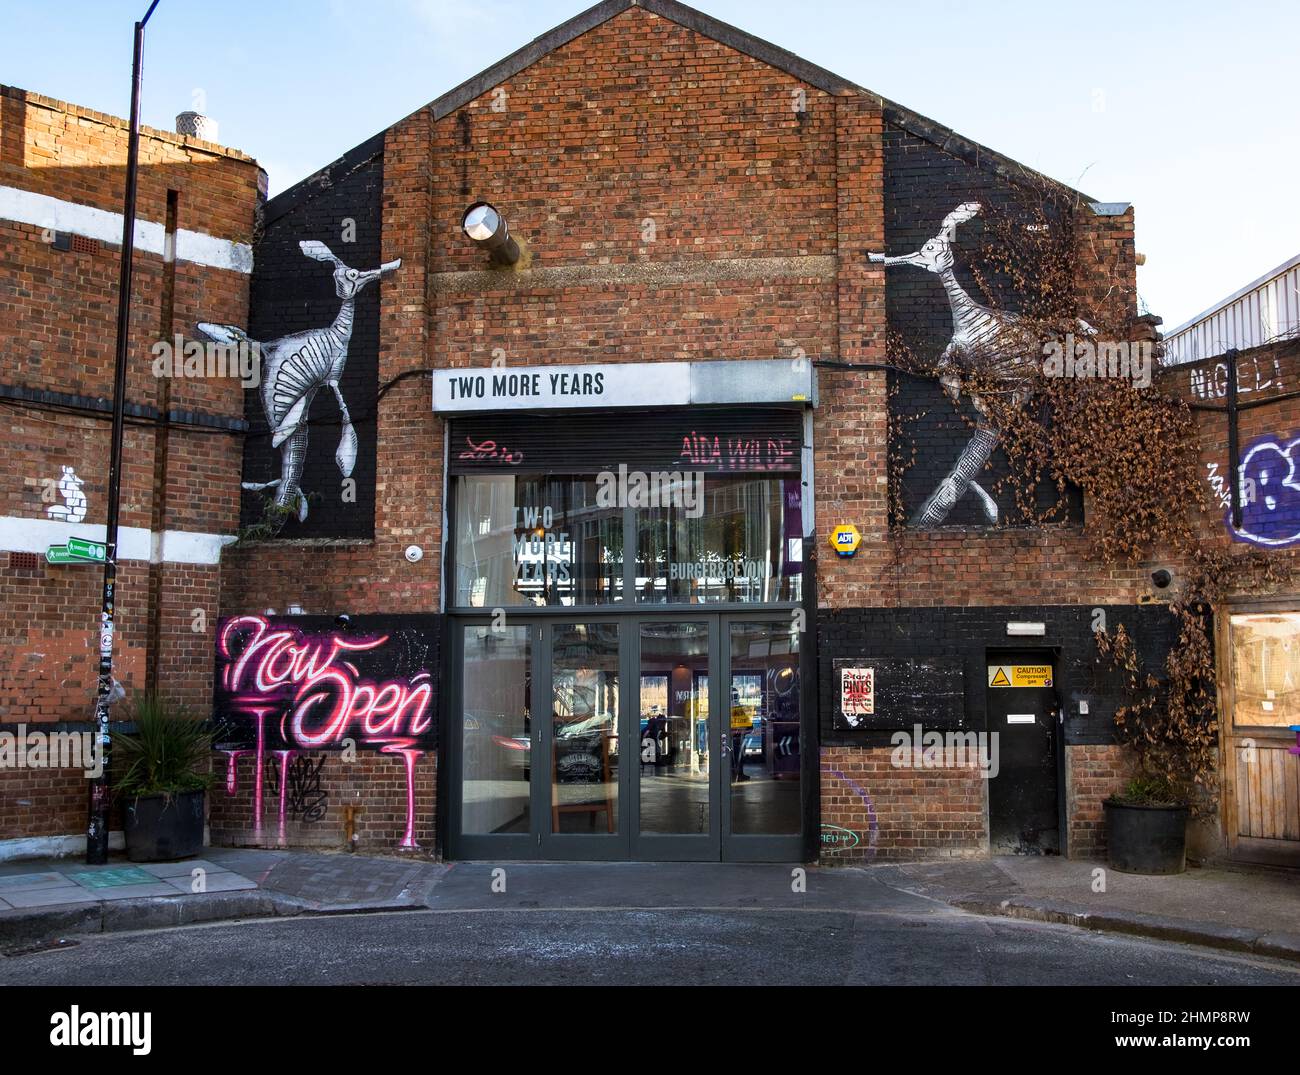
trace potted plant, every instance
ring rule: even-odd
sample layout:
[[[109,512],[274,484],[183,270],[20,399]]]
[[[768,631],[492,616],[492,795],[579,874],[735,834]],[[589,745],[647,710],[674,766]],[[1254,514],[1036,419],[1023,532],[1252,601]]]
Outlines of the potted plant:
[[[112,733],[115,757],[123,767],[113,787],[124,799],[124,832],[128,859],[139,862],[165,861],[195,856],[203,845],[206,788],[211,784],[211,752],[214,740],[213,731],[184,706],[151,691],[138,697],[131,707],[135,733]]]
[[[1103,802],[1108,834],[1108,860],[1111,868],[1124,873],[1162,875],[1184,873],[1186,860],[1186,830],[1190,808],[1171,784],[1159,777],[1137,776],[1123,790]]]
[[[1140,673],[1136,649],[1121,624],[1112,636],[1101,630],[1096,635],[1100,653],[1126,675],[1126,704],[1116,707],[1115,722],[1121,739],[1135,754],[1137,772],[1124,789],[1105,800],[1110,867],[1121,872],[1159,875],[1182,873],[1186,867],[1186,838],[1188,818],[1213,812],[1216,804],[1217,712],[1213,683],[1205,669],[1213,667],[1209,635],[1204,622],[1205,609],[1188,603],[1174,608],[1180,619],[1179,639],[1167,658],[1165,678]]]

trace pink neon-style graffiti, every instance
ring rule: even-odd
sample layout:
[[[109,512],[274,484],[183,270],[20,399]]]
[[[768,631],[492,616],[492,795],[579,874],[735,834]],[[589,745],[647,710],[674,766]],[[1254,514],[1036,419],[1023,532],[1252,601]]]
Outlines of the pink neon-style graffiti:
[[[283,847],[287,842],[286,834],[288,778],[288,765],[294,753],[292,750],[278,750],[274,752],[278,758],[279,766],[278,842]]]
[[[376,746],[407,738],[417,738],[429,729],[432,718],[432,682],[425,671],[408,681],[373,682],[359,678],[356,668],[340,656],[348,652],[374,650],[388,641],[388,636],[354,640],[332,634],[323,639],[304,638],[297,630],[273,629],[262,616],[240,616],[227,621],[219,640],[219,651],[228,663],[223,671],[223,685],[232,695],[244,692],[259,702],[290,696],[285,738],[305,750],[335,747],[351,736]],[[232,643],[246,631],[249,637],[237,655],[232,652]]]
[[[278,709],[280,739],[296,746],[274,751],[280,760],[280,792],[278,808],[278,841],[286,844],[286,766],[296,752],[346,746],[348,740],[402,757],[406,778],[407,819],[401,846],[415,849],[415,765],[425,751],[417,744],[432,724],[432,676],[425,670],[407,680],[365,680],[346,654],[377,649],[388,641],[388,636],[347,638],[334,634],[311,637],[294,628],[273,627],[265,617],[252,615],[230,618],[219,635],[218,650],[223,662],[220,678],[231,708],[247,713],[256,721],[254,836],[260,843],[264,808],[263,786],[266,751],[266,718]],[[238,757],[247,750],[232,750],[228,753],[227,792],[236,793]]]

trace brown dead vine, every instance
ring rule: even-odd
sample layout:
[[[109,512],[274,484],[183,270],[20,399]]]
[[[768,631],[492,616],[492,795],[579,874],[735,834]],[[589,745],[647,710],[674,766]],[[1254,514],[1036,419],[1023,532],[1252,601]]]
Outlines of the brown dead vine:
[[[1003,513],[998,526],[1069,526],[1070,490],[1081,491],[1086,510],[1086,555],[1100,567],[1130,565],[1159,557],[1179,564],[1179,586],[1168,607],[1177,622],[1177,640],[1165,659],[1162,676],[1143,670],[1133,640],[1122,626],[1095,634],[1100,662],[1119,676],[1124,700],[1114,715],[1120,738],[1133,748],[1142,780],[1154,797],[1189,803],[1195,812],[1212,812],[1217,802],[1218,709],[1212,627],[1212,608],[1228,594],[1273,592],[1290,577],[1289,567],[1258,552],[1216,548],[1202,541],[1197,525],[1211,503],[1199,473],[1198,427],[1186,400],[1160,391],[1152,355],[1148,385],[1141,376],[1061,376],[1048,357],[1073,358],[1065,369],[1095,373],[1097,343],[1130,343],[1150,338],[1133,315],[1135,302],[1112,282],[1124,279],[1123,266],[1101,266],[1111,301],[1084,310],[1085,271],[1079,260],[1074,206],[1059,189],[1046,184],[1022,187],[1011,200],[982,214],[980,238],[962,257],[988,308],[1009,312],[1015,333],[1002,335],[995,350],[972,348],[951,356],[944,369],[916,353],[895,333],[887,341],[890,364],[906,374],[945,379],[960,389],[952,404],[970,428],[994,428],[1007,466],[1005,476],[988,486],[990,494],[1014,500],[1013,518]],[[890,505],[896,558],[901,558],[905,528],[901,484],[916,455],[904,434],[912,418],[897,413],[890,418]]]

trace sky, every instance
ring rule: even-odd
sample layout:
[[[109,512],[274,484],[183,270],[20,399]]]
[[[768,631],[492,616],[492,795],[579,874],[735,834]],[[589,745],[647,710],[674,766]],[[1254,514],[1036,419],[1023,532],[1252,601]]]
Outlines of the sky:
[[[697,0],[692,6],[807,59],[1103,201],[1135,203],[1137,248],[1147,259],[1138,276],[1140,301],[1171,330],[1300,251],[1300,146],[1296,84],[1300,15],[1298,0],[1091,0],[1086,4],[1038,0]],[[142,114],[145,124],[172,130],[176,113],[193,107],[219,121],[219,141],[257,157],[277,193],[589,5],[595,0],[162,0],[148,25]],[[149,0],[0,0],[0,82],[121,116],[129,107],[132,27]]]

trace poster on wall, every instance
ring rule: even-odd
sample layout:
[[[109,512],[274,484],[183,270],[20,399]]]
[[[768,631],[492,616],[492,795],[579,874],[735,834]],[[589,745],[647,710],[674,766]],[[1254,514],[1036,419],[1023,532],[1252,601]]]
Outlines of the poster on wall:
[[[438,620],[436,616],[360,616],[341,626],[330,616],[273,617],[242,614],[222,619],[218,624],[213,714],[222,727],[220,747],[267,751],[430,750],[436,746],[435,730]]]
[[[838,733],[869,733],[911,728],[918,723],[929,729],[962,729],[967,726],[963,661],[957,657],[881,657],[862,656],[833,659],[832,731]]]
[[[873,715],[875,710],[874,668],[870,667],[843,667],[839,669],[840,681],[840,712],[850,727],[858,727],[865,717]]]

